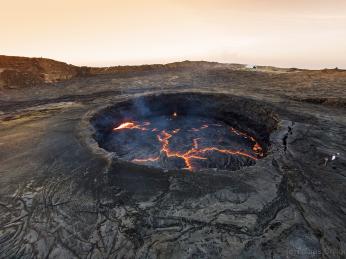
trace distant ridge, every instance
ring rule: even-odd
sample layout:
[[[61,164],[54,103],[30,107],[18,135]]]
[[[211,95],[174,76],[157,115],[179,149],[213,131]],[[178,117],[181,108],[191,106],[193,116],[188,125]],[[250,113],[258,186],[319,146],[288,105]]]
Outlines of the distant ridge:
[[[138,73],[167,71],[168,70],[177,70],[206,67],[211,67],[221,65],[223,65],[216,62],[211,62],[199,61],[193,62],[189,61],[177,62],[163,65],[163,64],[144,65],[136,66],[123,66],[101,67],[89,67],[83,66],[81,67],[50,59],[44,58],[34,58],[11,56],[0,55],[0,88],[21,88],[63,81],[78,77],[82,77],[106,74],[119,74],[124,75]]]
[[[0,89],[11,88],[24,88],[64,81],[74,78],[108,74],[112,74],[120,76],[129,76],[142,75],[148,73],[158,73],[170,71],[181,71],[185,70],[222,68],[228,71],[237,70],[242,70],[274,73],[308,71],[314,72],[332,73],[343,70],[330,69],[320,70],[309,70],[293,68],[278,68],[270,66],[257,66],[254,68],[241,64],[226,64],[214,62],[200,61],[186,61],[163,64],[142,65],[134,66],[89,67],[83,65],[81,67],[50,59],[44,58],[35,58],[12,56],[0,55]]]

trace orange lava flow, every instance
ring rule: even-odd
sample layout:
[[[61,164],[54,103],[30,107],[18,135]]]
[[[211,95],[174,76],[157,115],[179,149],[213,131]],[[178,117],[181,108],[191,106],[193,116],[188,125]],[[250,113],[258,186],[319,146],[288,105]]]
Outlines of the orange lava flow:
[[[187,169],[192,170],[193,168],[191,162],[192,159],[207,159],[207,158],[199,156],[195,154],[196,149],[194,148],[191,149],[184,153],[176,152],[169,149],[169,140],[172,136],[172,134],[167,133],[164,129],[161,133],[162,136],[158,135],[157,136],[157,137],[159,141],[162,145],[161,152],[165,153],[167,157],[175,157],[182,158],[184,161],[186,165]]]
[[[193,171],[193,160],[196,159],[203,160],[207,160],[206,153],[211,152],[217,152],[230,155],[234,155],[241,156],[249,158],[253,160],[258,160],[258,156],[262,157],[264,155],[263,150],[259,143],[252,137],[247,134],[233,128],[230,128],[230,131],[238,135],[251,140],[254,144],[253,143],[252,150],[254,151],[255,155],[250,154],[239,150],[225,149],[221,149],[216,147],[210,147],[200,148],[198,142],[201,138],[194,138],[192,142],[192,148],[184,152],[173,151],[169,147],[169,139],[171,139],[173,135],[178,133],[181,129],[173,129],[170,134],[165,130],[163,130],[157,134],[157,138],[161,145],[160,152],[164,154],[168,157],[174,157],[183,159],[187,169]],[[145,122],[141,124],[134,122],[124,122],[117,127],[113,128],[113,131],[116,131],[124,129],[131,129],[148,130],[148,129],[142,126],[149,126],[151,122]],[[141,163],[155,162],[160,160],[160,156],[154,156],[156,157],[140,158],[136,158],[132,160],[132,162]],[[191,131],[198,131],[209,127],[206,123],[199,128],[192,128]],[[155,132],[158,131],[157,127],[149,130]],[[217,123],[215,126],[219,126]]]
[[[214,147],[210,147],[199,149],[198,148],[198,144],[197,139],[193,140],[194,147],[184,153],[178,152],[173,151],[169,149],[169,140],[172,136],[173,135],[166,132],[167,131],[162,131],[161,134],[162,136],[159,135],[157,136],[162,145],[161,152],[164,152],[167,156],[168,157],[178,157],[184,159],[185,165],[186,163],[186,168],[190,170],[193,170],[192,161],[194,159],[200,159],[205,160],[208,158],[201,156],[201,154],[212,151],[223,153],[225,154],[236,155],[244,156],[254,160],[257,160],[257,158],[247,153],[241,151],[226,149],[221,149]]]
[[[117,127],[113,128],[113,132],[114,131],[125,129],[133,129],[146,130],[148,129],[144,127],[135,123],[136,122],[125,122],[121,124]],[[149,122],[146,122],[142,124],[146,126],[149,125],[151,124]]]
[[[245,138],[247,138],[251,140],[254,144],[252,148],[252,149],[256,155],[262,156],[264,155],[263,150],[259,143],[256,140],[256,139],[251,136],[248,135],[248,134],[241,132],[237,130],[232,127],[231,127],[230,131],[236,134]]]

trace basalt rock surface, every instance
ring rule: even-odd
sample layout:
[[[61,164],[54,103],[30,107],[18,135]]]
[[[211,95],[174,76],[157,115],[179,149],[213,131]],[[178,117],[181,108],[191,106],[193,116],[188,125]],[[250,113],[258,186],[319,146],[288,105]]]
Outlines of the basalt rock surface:
[[[259,68],[255,71],[226,64],[206,64],[170,70],[138,72],[133,75],[114,72],[107,74],[73,79],[55,84],[22,89],[2,89],[0,98],[0,258],[346,258],[346,244],[346,123],[344,103],[346,78],[343,71],[311,71]],[[208,168],[195,172],[184,170],[166,170],[134,164],[117,158],[115,154],[100,147],[94,136],[95,130],[93,119],[101,110],[145,96],[163,97],[168,96],[212,96],[221,107],[232,107],[230,113],[241,115],[263,123],[249,127],[263,133],[269,144],[266,156],[254,165],[233,171]],[[322,98],[333,99],[332,103],[316,101]],[[209,107],[210,103],[202,101],[195,105]]]

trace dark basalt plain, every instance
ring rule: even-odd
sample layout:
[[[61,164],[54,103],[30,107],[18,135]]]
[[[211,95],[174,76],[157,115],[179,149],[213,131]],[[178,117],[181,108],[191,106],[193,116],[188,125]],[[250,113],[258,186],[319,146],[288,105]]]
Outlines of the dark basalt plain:
[[[319,86],[313,77],[306,76],[307,71],[251,71],[214,63],[182,70],[121,76],[113,74],[77,79],[47,86],[29,89],[3,90],[0,105],[0,258],[346,258],[346,162],[345,158],[346,128],[345,109],[342,105],[330,105],[312,104],[292,97],[296,78],[301,78],[305,84]],[[125,103],[144,96],[178,102],[179,98],[192,98],[197,107],[214,108],[213,114],[236,121],[246,132],[251,132],[262,141],[266,149],[266,156],[254,165],[235,171],[207,169],[192,173],[186,170],[164,170],[135,164],[119,159],[117,155],[100,147],[95,138],[95,116],[117,104]],[[341,98],[345,91],[345,79],[333,79],[324,75],[318,82],[331,84],[327,98]],[[326,98],[324,93],[300,88],[300,99]]]

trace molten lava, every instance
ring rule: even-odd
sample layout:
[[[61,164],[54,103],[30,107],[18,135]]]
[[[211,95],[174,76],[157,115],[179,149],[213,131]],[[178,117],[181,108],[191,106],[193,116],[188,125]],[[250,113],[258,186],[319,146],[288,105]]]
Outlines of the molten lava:
[[[245,133],[235,129],[232,127],[230,128],[231,132],[232,132],[238,135],[251,140],[254,144],[252,148],[252,149],[257,155],[262,157],[264,155],[263,150],[259,143],[256,140],[256,139],[249,135]]]
[[[160,161],[165,158],[172,159],[180,159],[185,163],[185,168],[192,171],[195,170],[194,164],[200,160],[207,160],[212,157],[214,153],[223,154],[229,156],[237,156],[252,160],[257,160],[264,156],[263,149],[256,139],[248,134],[240,131],[232,127],[230,127],[228,132],[232,133],[239,138],[250,146],[248,151],[241,149],[236,149],[221,147],[220,144],[216,145],[208,146],[209,137],[208,132],[214,127],[220,127],[224,126],[218,123],[203,124],[197,127],[168,129],[160,127],[155,127],[149,128],[150,122],[139,123],[134,121],[130,121],[122,123],[118,126],[113,128],[113,131],[120,131],[137,129],[143,131],[156,135],[156,140],[158,141],[159,149],[154,153],[158,154],[147,157],[140,155],[143,157],[136,157],[130,160],[135,163],[146,164],[153,164],[161,163]],[[175,140],[175,135],[182,136],[183,140],[176,143],[180,149],[186,149],[179,151],[171,149],[172,140]],[[189,145],[185,140],[187,135],[190,139],[191,143],[189,148],[180,148],[181,147]],[[201,131],[207,131],[205,134],[197,137],[193,137]],[[148,139],[151,136],[142,136],[142,138]],[[177,117],[177,113],[173,113],[173,117]],[[223,142],[223,137],[220,137],[219,141]]]
[[[186,165],[186,169],[193,170],[192,161],[194,159],[200,159],[204,160],[208,158],[207,157],[200,155],[209,152],[218,152],[226,154],[244,156],[250,158],[254,160],[257,160],[257,158],[247,153],[235,150],[225,149],[220,149],[216,147],[210,147],[199,149],[198,146],[197,138],[193,140],[193,148],[192,148],[187,151],[183,153],[170,150],[169,145],[169,140],[172,136],[173,135],[166,132],[167,131],[162,131],[161,134],[162,136],[159,135],[157,136],[162,145],[161,152],[165,153],[167,157],[178,157],[184,159]]]
[[[147,126],[151,124],[149,122],[145,122],[141,125],[140,125],[135,122],[125,122],[121,124],[117,127],[113,128],[113,132],[114,131],[125,129],[133,129],[146,130],[148,129],[142,126]]]

